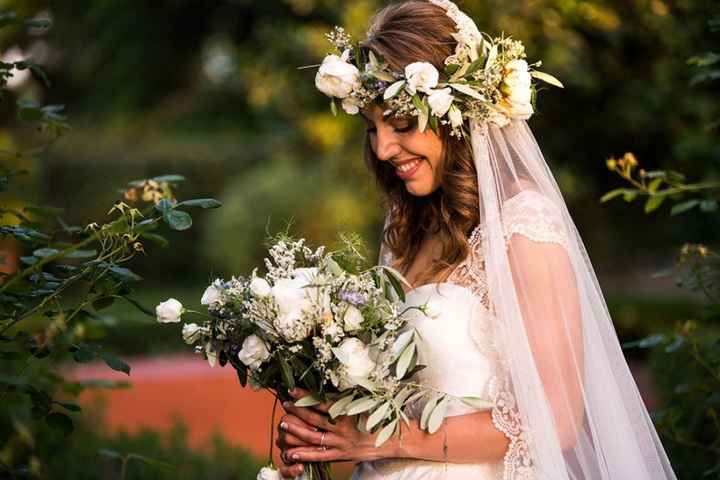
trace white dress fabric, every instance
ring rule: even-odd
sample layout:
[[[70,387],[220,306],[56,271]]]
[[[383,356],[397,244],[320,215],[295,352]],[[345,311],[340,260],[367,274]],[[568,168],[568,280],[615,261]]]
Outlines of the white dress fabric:
[[[427,302],[434,315],[430,318],[420,314],[414,316],[411,321],[423,340],[418,344],[418,363],[427,366],[413,377],[425,384],[452,395],[478,397],[492,402],[492,423],[509,439],[509,446],[503,459],[493,462],[473,464],[458,464],[411,459],[386,459],[359,463],[353,474],[352,480],[390,479],[395,480],[535,480],[541,477],[536,474],[528,445],[531,440],[529,433],[524,428],[516,405],[507,364],[496,343],[494,331],[496,320],[488,290],[483,253],[483,230],[481,224],[474,229],[469,240],[470,254],[451,274],[446,282],[421,285],[406,295],[406,305],[420,305]],[[523,190],[506,201],[502,210],[503,228],[507,239],[516,234],[536,242],[548,242],[566,246],[567,240],[559,212],[548,198],[532,190]],[[453,416],[472,413],[475,409],[459,401],[450,401],[446,416]],[[387,249],[381,248],[381,264],[392,265],[392,258]],[[417,405],[411,411],[416,419],[422,410],[422,405]]]

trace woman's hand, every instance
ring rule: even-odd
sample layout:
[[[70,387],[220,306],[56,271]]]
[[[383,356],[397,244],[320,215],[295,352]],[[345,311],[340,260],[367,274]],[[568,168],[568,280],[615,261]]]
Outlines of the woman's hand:
[[[391,450],[394,442],[389,441],[377,448],[374,445],[376,434],[362,432],[356,428],[358,416],[341,416],[332,421],[327,413],[330,405],[322,404],[311,407],[295,407],[292,402],[285,402],[283,406],[287,413],[281,420],[279,428],[280,433],[277,443],[281,450],[281,458],[285,463],[352,461],[365,461],[394,456]],[[294,464],[287,473],[280,472],[287,476],[296,475],[303,470]],[[310,393],[301,389],[296,389],[291,394],[296,400]]]

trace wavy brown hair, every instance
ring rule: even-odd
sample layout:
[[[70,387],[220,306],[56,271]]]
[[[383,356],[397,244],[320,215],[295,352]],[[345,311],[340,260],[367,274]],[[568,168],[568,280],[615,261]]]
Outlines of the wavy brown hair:
[[[399,263],[402,270],[409,268],[418,252],[424,238],[429,234],[437,235],[443,245],[440,259],[434,260],[430,269],[421,275],[417,283],[422,284],[438,276],[445,280],[453,268],[468,255],[468,236],[479,220],[477,175],[469,142],[449,135],[449,129],[439,123],[438,131],[443,143],[443,155],[440,168],[441,181],[438,189],[428,196],[414,196],[408,193],[402,181],[398,178],[389,162],[380,161],[372,150],[368,134],[365,141],[365,160],[385,195],[385,206],[390,215],[383,233],[383,240]],[[443,75],[445,58],[454,53],[457,42],[451,35],[457,30],[454,21],[447,16],[444,9],[426,1],[411,0],[388,5],[374,15],[363,46],[382,56],[392,69],[402,72],[407,64],[419,61],[430,62]]]

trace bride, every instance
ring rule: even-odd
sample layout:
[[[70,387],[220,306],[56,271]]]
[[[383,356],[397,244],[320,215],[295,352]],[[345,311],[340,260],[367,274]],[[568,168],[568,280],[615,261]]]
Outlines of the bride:
[[[525,120],[533,113],[531,78],[562,87],[559,81],[527,64],[521,42],[503,37],[493,39],[478,31],[473,21],[448,0],[409,1],[389,5],[375,15],[365,41],[355,46],[339,27],[328,37],[340,55],[327,55],[317,74],[316,85],[347,113],[362,115],[367,126],[366,160],[386,198],[387,213],[381,248],[381,262],[399,269],[409,282],[405,303],[415,305],[427,302],[434,314],[412,320],[423,340],[417,356],[426,368],[416,373],[417,380],[456,396],[475,396],[488,402],[486,410],[450,402],[442,428],[431,435],[422,430],[416,418],[378,448],[374,447],[375,434],[359,430],[357,417],[341,417],[330,423],[326,404],[307,409],[287,403],[278,428],[283,477],[301,475],[304,462],[356,461],[353,479],[442,479],[655,480],[676,478],[626,363],[588,256],[551,172]],[[419,418],[423,404],[412,408]],[[302,390],[290,393],[299,399]]]

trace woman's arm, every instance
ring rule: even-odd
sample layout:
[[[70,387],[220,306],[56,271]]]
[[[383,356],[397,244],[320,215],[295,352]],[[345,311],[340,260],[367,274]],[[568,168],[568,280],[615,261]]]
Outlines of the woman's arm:
[[[494,426],[490,412],[485,411],[446,418],[438,431],[433,434],[421,430],[417,420],[411,421],[409,426],[402,421],[400,437],[394,435],[380,447],[374,447],[376,434],[362,432],[356,428],[357,416],[341,417],[331,424],[326,414],[327,405],[311,408],[296,407],[290,403],[285,408],[288,413],[281,421],[278,444],[283,451],[283,456],[287,461],[300,462],[366,461],[387,458],[409,458],[452,463],[479,463],[502,460],[510,443],[505,434]],[[321,440],[327,450],[320,449]]]

